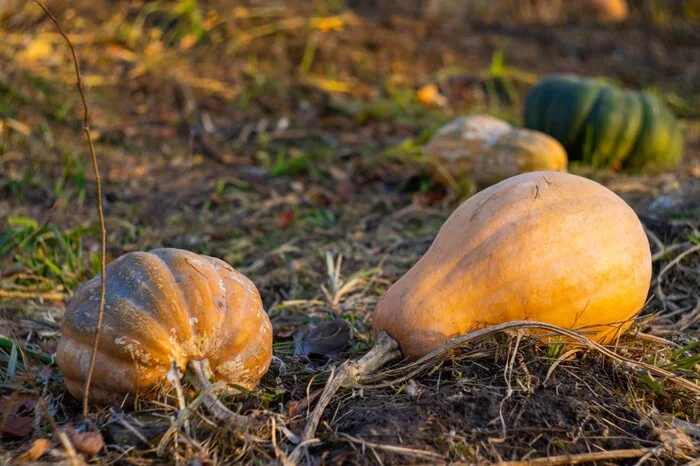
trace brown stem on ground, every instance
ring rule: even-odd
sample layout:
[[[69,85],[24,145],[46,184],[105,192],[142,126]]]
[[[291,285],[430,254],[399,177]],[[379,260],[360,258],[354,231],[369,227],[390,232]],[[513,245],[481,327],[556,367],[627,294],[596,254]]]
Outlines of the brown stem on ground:
[[[524,320],[507,322],[483,328],[464,334],[417,360],[406,364],[396,369],[391,369],[380,374],[376,377],[363,377],[363,382],[365,386],[381,380],[390,380],[379,385],[373,385],[374,388],[400,383],[432,366],[445,357],[448,352],[472,342],[478,341],[490,335],[509,330],[525,329],[542,330],[548,330],[554,335],[561,335],[569,338],[565,341],[566,345],[586,347],[599,353],[629,369],[633,369],[641,373],[657,377],[663,381],[673,383],[695,395],[700,395],[700,387],[692,381],[686,379],[670,371],[642,361],[635,361],[618,354],[599,343],[578,332],[584,332],[585,328],[574,330],[562,328],[552,324],[535,321]],[[396,379],[391,379],[392,376],[400,376]]]
[[[213,374],[207,359],[197,361],[191,360],[187,363],[188,370],[193,374],[193,386],[201,393],[206,395],[202,403],[216,420],[222,422],[228,422],[242,427],[248,423],[248,418],[233,412],[221,403],[217,398],[217,394],[220,390],[209,382]]]
[[[298,465],[310,444],[314,443],[314,438],[317,427],[326,408],[337,391],[342,387],[350,388],[357,385],[361,380],[363,376],[375,371],[391,361],[401,357],[398,343],[383,330],[378,336],[374,346],[364,357],[357,361],[348,360],[342,364],[336,374],[329,378],[317,404],[314,409],[308,421],[297,446],[288,458],[284,465],[293,466]]]
[[[612,460],[631,459],[653,454],[657,449],[651,448],[639,448],[637,449],[631,449],[593,452],[589,453],[554,456],[533,459],[529,459],[525,461],[506,461],[498,463],[498,465],[505,466],[533,466],[537,465],[548,466],[571,465],[587,463],[597,461]]]

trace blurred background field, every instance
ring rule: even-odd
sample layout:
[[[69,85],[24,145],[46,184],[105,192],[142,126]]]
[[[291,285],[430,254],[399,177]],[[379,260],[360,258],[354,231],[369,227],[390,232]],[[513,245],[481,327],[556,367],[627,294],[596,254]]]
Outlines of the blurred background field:
[[[210,434],[205,422],[191,444],[176,443],[161,457],[142,444],[109,446],[101,453],[104,461],[138,464],[179,461],[269,463],[284,453],[282,433],[273,441],[270,419],[298,434],[306,408],[295,405],[305,398],[311,377],[327,362],[308,363],[292,356],[296,330],[341,315],[358,329],[350,354],[358,355],[369,347],[372,308],[381,294],[421,256],[450,212],[477,188],[466,178],[445,187],[432,179],[421,161],[421,148],[439,126],[460,114],[488,113],[520,126],[525,95],[540,77],[558,71],[605,78],[629,88],[653,92],[678,116],[687,141],[684,161],[675,169],[661,174],[634,175],[570,165],[570,171],[604,182],[633,206],[651,233],[656,273],[700,241],[700,2],[696,0],[630,0],[624,19],[563,0],[456,0],[164,1],[46,1],[73,43],[80,61],[103,183],[109,260],[131,251],[169,246],[220,257],[251,278],[259,289],[275,330],[275,353],[286,366],[284,382],[274,366],[258,395],[240,409],[258,413],[259,431],[236,435]],[[0,0],[0,369],[2,394],[29,393],[31,408],[41,396],[57,423],[80,425],[80,404],[66,394],[51,358],[63,309],[76,287],[99,271],[99,242],[92,170],[82,129],[82,110],[69,51],[52,23],[34,2]],[[417,459],[381,448],[362,447],[358,439],[422,449],[451,460],[494,461],[602,450],[657,448],[646,464],[684,464],[693,458],[692,448],[672,450],[663,433],[682,422],[698,428],[698,404],[650,379],[634,378],[592,354],[564,364],[549,385],[541,385],[555,354],[526,346],[518,389],[504,383],[503,372],[511,342],[489,342],[476,360],[467,356],[416,381],[418,393],[400,387],[348,394],[330,410],[319,434],[327,442],[317,455],[330,463],[398,463]],[[674,350],[643,340],[628,341],[630,355],[661,360],[697,380],[697,351],[675,352],[697,341],[700,324],[700,259],[691,253],[670,268],[650,302],[638,330],[676,343]],[[33,427],[23,435],[2,435],[6,459],[52,431],[51,424],[30,412]],[[104,412],[90,429],[100,431],[108,444],[118,443],[120,413]],[[140,406],[157,418],[174,414],[163,406]],[[499,420],[505,409],[511,429],[502,440]],[[320,375],[311,388],[323,387]]]

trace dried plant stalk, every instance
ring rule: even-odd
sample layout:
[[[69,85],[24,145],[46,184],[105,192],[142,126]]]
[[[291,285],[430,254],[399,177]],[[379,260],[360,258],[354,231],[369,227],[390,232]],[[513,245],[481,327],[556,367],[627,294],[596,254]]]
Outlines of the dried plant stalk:
[[[83,124],[83,129],[88,142],[96,185],[97,205],[101,237],[101,249],[100,270],[101,276],[99,309],[90,362],[83,398],[83,416],[88,416],[89,396],[89,390],[93,373],[100,336],[103,316],[106,286],[105,280],[106,256],[106,231],[102,201],[102,187],[96,154],[90,131],[89,112],[84,92],[78,60],[75,50],[70,40],[53,14],[39,0],[35,0],[36,4],[44,11],[54,24],[66,42],[71,52],[77,81],[77,85],[84,111]]]

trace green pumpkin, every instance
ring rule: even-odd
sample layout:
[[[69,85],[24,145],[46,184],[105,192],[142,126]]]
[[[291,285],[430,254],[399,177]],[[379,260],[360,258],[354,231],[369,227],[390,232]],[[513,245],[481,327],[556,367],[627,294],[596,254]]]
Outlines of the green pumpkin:
[[[570,160],[579,160],[595,167],[610,167],[639,171],[663,170],[677,165],[682,158],[684,143],[682,134],[675,116],[656,98],[647,94],[625,90],[598,80],[556,74],[544,78],[531,90],[526,99],[524,115],[525,127],[546,133],[558,140],[566,148]]]

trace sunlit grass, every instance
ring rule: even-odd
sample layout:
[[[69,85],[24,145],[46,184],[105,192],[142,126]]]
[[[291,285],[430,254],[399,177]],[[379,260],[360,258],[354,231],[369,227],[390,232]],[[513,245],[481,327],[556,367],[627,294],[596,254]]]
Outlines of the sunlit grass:
[[[76,288],[80,283],[94,275],[99,270],[97,256],[86,255],[83,245],[83,236],[95,233],[95,229],[82,227],[60,230],[56,225],[49,223],[42,225],[33,219],[25,217],[9,217],[0,236],[0,257],[9,262],[5,275],[2,279],[2,288],[11,297],[12,291],[25,292],[71,291]]]

